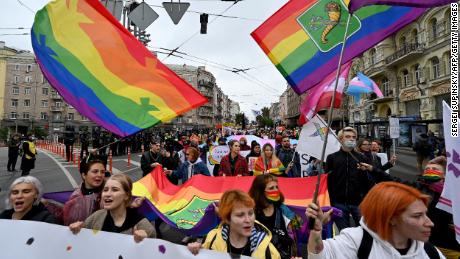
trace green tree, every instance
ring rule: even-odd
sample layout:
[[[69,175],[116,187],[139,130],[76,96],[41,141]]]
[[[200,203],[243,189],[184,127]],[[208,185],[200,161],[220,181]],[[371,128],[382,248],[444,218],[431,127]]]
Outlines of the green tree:
[[[243,121],[245,120],[245,116],[244,113],[239,113],[235,115],[235,121],[236,125],[243,125]]]

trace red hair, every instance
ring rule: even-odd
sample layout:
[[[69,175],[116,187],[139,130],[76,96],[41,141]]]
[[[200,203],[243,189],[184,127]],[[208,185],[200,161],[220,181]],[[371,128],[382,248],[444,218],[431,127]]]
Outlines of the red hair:
[[[220,217],[224,223],[229,223],[230,221],[231,214],[235,206],[242,205],[247,207],[254,208],[255,204],[254,200],[246,193],[240,190],[229,190],[224,193],[221,198],[219,204],[218,213]]]
[[[392,234],[390,222],[393,218],[400,216],[407,208],[410,205],[415,201],[420,200],[427,206],[430,198],[416,189],[400,183],[394,182],[383,182],[374,186],[365,197],[360,206],[360,210],[364,221],[368,228],[375,232],[384,240],[389,240]]]

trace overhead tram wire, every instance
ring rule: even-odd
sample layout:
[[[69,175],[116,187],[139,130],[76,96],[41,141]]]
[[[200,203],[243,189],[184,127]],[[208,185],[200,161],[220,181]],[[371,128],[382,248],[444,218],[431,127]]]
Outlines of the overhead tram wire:
[[[236,74],[243,78],[244,79],[261,87],[267,90],[272,92],[274,94],[281,95],[275,89],[271,87],[259,80],[254,80],[255,77],[252,78],[247,76],[247,74],[241,74],[237,72],[235,72],[235,68],[233,68],[229,69],[228,66],[223,65],[219,65],[209,64],[206,62],[198,60],[195,60],[174,54],[162,52],[163,51],[159,51],[156,53],[167,55],[172,55],[178,58],[197,63],[204,65],[208,65],[212,67]]]
[[[22,0],[17,0],[18,3],[22,6],[28,10],[32,13],[35,14],[35,11],[21,1]]]
[[[173,53],[176,51],[188,42],[193,38],[201,32],[199,31],[197,31],[188,38],[178,46],[172,50],[174,51],[170,52]],[[223,11],[218,15],[222,15],[232,8],[235,5],[239,2],[238,0],[233,3],[233,4],[228,7]],[[208,25],[212,23],[221,16],[215,16],[209,23],[208,21]],[[165,61],[170,55],[168,55],[161,61]]]
[[[0,27],[0,30],[29,30],[32,28],[18,27]]]
[[[232,16],[220,14],[210,13],[202,11],[191,10],[187,10],[186,13],[193,13],[200,14],[205,13],[209,15],[209,16],[213,16],[225,18],[237,19],[251,21],[262,22],[265,20],[254,18],[242,17],[236,16]],[[154,7],[165,9],[165,7],[160,5],[149,4],[149,6]],[[220,0],[219,2],[221,2]]]
[[[0,34],[0,36],[26,36],[31,34],[29,33],[7,33],[3,34]]]

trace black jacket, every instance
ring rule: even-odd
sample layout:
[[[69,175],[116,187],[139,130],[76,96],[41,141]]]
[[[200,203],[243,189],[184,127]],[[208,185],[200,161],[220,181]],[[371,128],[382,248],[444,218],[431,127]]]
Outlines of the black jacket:
[[[56,220],[54,216],[49,212],[43,204],[39,203],[38,205],[33,205],[31,210],[25,214],[21,220],[26,220],[44,222],[56,224]],[[0,214],[0,219],[12,219],[12,214],[13,216],[14,211],[13,209],[9,209],[4,211]]]
[[[392,180],[392,178],[380,169],[375,166],[373,166],[373,172],[364,171],[358,169],[358,161],[373,165],[372,164],[372,162],[361,154],[353,150],[351,154],[340,149],[340,150],[328,156],[326,160],[326,171],[328,174],[328,189],[330,198],[332,205],[335,203],[340,203],[352,205],[359,205],[364,197],[373,185],[378,182]]]

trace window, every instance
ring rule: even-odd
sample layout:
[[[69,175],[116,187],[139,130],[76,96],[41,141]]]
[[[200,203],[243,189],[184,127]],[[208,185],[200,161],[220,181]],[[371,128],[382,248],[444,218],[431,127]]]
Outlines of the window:
[[[24,107],[30,107],[30,99],[25,99],[24,102]]]
[[[17,64],[16,63],[15,68],[14,70],[19,71],[20,70],[20,66],[21,65]]]
[[[375,49],[371,49],[370,54],[370,61],[371,65],[376,64],[377,62],[377,56],[376,51]]]
[[[41,112],[40,117],[42,120],[47,120],[48,118],[48,114],[45,112]]]
[[[430,28],[431,36],[433,40],[437,37],[438,33],[437,26],[437,21],[436,19],[432,19],[430,22]]]
[[[13,87],[12,90],[12,94],[17,95],[19,94],[19,87]]]
[[[74,113],[68,113],[68,120],[74,120]]]
[[[11,112],[10,115],[10,119],[17,119],[17,113],[15,112]]]
[[[407,87],[411,85],[409,73],[406,69],[404,70],[403,71],[403,83],[405,87]]]
[[[417,44],[419,41],[418,37],[418,33],[417,29],[414,29],[412,32],[412,39],[413,43]]]
[[[439,59],[436,57],[431,60],[432,69],[433,73],[432,72],[433,79],[435,79],[439,77],[440,75],[440,66]]]
[[[419,64],[416,64],[414,67],[414,75],[417,83],[420,83],[421,79],[420,81],[421,75],[421,69]]]
[[[13,84],[15,84],[19,83],[19,76],[14,76]]]
[[[56,108],[60,108],[62,104],[61,102],[55,102],[55,106]]]
[[[32,65],[28,64],[30,65],[27,65],[26,72],[31,72],[32,70]]]
[[[41,103],[41,107],[45,108],[48,107],[48,100],[42,100]]]
[[[32,77],[30,76],[26,76],[24,80],[24,82],[29,83],[33,82],[32,81]]]
[[[45,75],[41,75],[41,83],[46,83],[47,81],[45,77],[43,76]]]
[[[54,116],[55,120],[61,120],[61,114],[57,114]]]
[[[48,95],[49,91],[49,89],[45,87],[43,88],[42,89],[42,95]]]
[[[383,78],[382,83],[383,92],[384,96],[388,96],[390,93],[390,83],[388,79],[389,78],[384,77],[386,78]]]
[[[404,36],[400,38],[400,49],[401,49],[405,48],[406,44],[406,36],[405,38]]]
[[[11,99],[11,107],[18,107],[18,99]]]
[[[24,88],[24,92],[26,95],[30,95],[31,93],[31,87],[26,87]]]
[[[30,114],[28,113],[23,113],[23,119],[29,119],[30,118]]]

